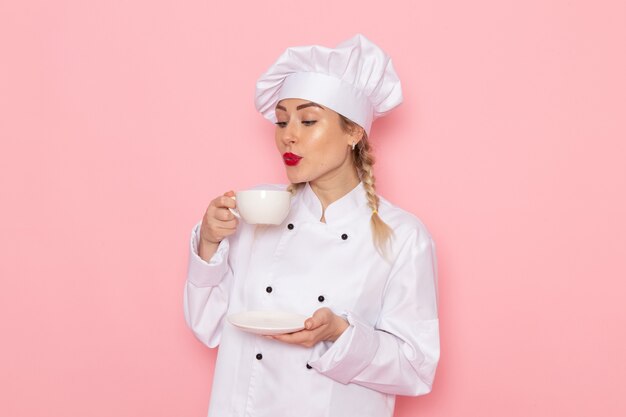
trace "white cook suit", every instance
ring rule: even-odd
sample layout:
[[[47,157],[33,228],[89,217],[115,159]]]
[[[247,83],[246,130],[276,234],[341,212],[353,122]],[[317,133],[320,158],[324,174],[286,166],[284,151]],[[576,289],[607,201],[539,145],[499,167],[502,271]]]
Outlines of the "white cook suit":
[[[274,226],[254,226],[241,221],[236,232],[223,240],[208,263],[198,256],[197,247],[200,237],[200,222],[192,230],[188,275],[184,290],[184,313],[186,322],[198,339],[210,348],[219,345],[209,409],[209,417],[390,417],[393,413],[396,395],[421,395],[431,391],[439,356],[439,340],[436,254],[433,239],[424,225],[417,217],[393,205],[381,197],[378,214],[394,231],[393,244],[386,261],[377,251],[373,242],[370,221],[371,212],[362,183],[326,208],[325,223],[321,222],[322,206],[308,182],[292,197],[290,213],[282,225]],[[311,349],[240,331],[225,319],[230,314],[253,310],[279,310],[311,316],[320,307],[327,307],[347,319],[350,327],[334,342],[320,342]],[[282,185],[261,186],[261,188],[286,189]]]

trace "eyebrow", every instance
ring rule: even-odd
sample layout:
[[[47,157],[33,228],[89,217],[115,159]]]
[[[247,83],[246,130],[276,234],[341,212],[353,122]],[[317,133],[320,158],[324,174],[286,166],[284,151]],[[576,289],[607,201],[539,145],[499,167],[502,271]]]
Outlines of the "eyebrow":
[[[315,103],[311,102],[297,106],[296,109],[296,110],[300,110],[304,108],[314,106],[323,109],[323,107]],[[285,111],[287,110],[284,106],[280,105],[277,105],[275,109],[279,109]]]

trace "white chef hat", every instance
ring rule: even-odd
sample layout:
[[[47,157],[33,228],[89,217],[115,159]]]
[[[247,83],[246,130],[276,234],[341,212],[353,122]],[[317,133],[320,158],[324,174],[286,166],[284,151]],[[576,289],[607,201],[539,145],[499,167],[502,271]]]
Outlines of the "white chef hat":
[[[384,51],[360,33],[356,35],[332,48],[316,45],[289,47],[265,73],[258,79],[256,85],[255,106],[262,115],[272,122],[276,122],[275,105],[284,98],[295,98],[306,99],[327,107],[357,123],[369,134],[372,121],[384,115],[403,101],[401,85],[390,58]]]

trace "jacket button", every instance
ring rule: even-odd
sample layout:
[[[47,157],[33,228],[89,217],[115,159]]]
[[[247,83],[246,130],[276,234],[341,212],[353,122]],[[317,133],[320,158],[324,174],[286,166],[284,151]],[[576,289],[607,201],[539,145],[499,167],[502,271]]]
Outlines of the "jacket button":
[[[325,301],[325,297],[322,295],[321,294],[318,298],[318,300],[320,303]]]
[[[308,369],[312,369],[312,365],[311,367],[307,362],[306,367]]]
[[[268,286],[267,288],[266,286],[266,291],[267,293],[271,293],[273,290],[274,289],[270,286]]]
[[[294,229],[294,225],[290,223],[289,223],[287,227],[288,227],[289,230],[293,230]]]
[[[348,235],[344,233],[344,234],[341,235],[341,237],[343,240],[347,240],[348,239]]]
[[[256,353],[256,358],[257,360],[261,360],[263,357],[264,356],[260,353],[258,353],[257,355]]]

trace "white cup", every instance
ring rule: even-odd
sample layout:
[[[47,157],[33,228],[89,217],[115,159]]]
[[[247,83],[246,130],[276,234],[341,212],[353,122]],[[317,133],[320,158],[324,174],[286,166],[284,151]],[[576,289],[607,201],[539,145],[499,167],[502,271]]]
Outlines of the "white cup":
[[[282,223],[289,213],[290,205],[291,192],[278,190],[245,190],[236,192],[236,197],[231,197],[236,200],[237,210],[229,209],[236,217],[241,218],[246,222],[250,224],[270,224],[277,225]]]

